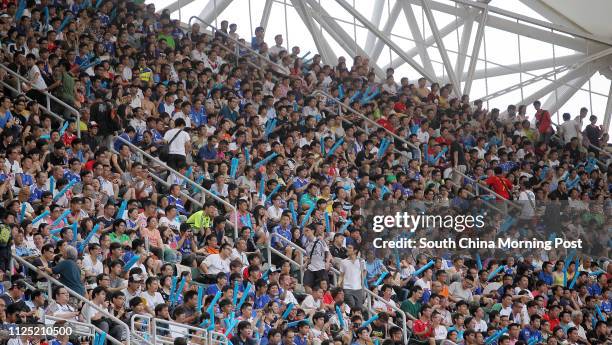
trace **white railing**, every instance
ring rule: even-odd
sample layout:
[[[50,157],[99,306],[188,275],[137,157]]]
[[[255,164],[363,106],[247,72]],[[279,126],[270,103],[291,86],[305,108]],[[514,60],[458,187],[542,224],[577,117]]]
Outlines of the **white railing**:
[[[395,139],[401,142],[408,147],[412,148],[418,152],[418,157],[413,157],[411,158],[416,159],[420,162],[422,161],[421,156],[422,156],[420,148],[412,143],[394,133],[376,122],[369,118],[364,114],[347,105],[340,100],[334,97],[328,93],[320,90],[316,90],[310,96],[323,96],[330,100],[331,100],[339,106],[339,112],[342,107],[355,115],[356,115],[363,120],[366,121],[366,128],[364,129],[367,133],[367,123],[377,128],[383,129],[387,134],[391,136]],[[395,148],[395,151],[401,154],[407,154],[402,151]]]
[[[119,140],[130,148],[132,152],[137,153],[156,163],[169,173],[173,173],[187,183],[203,193],[211,197],[233,211],[234,217],[234,237],[237,238],[238,236],[238,215],[237,208],[228,202],[214,194],[210,191],[206,189],[190,178],[182,174],[174,169],[170,167],[166,163],[144,151],[127,140],[117,135],[113,140]]]
[[[368,289],[364,289],[367,296],[366,301],[366,306],[371,313],[375,314],[377,313],[373,306],[374,300],[379,301],[383,303],[394,311],[400,316],[401,321],[401,325],[397,325],[392,322],[388,322],[393,326],[396,326],[402,329],[402,332],[405,344],[408,344],[409,337],[408,336],[407,320],[407,316],[405,312],[399,308],[391,304],[370,290]]]
[[[152,179],[170,189],[171,184],[162,178],[157,176],[157,172],[154,171],[153,167],[147,165],[143,158],[141,154],[137,154],[138,158],[136,161],[143,164],[145,169],[147,170]],[[194,198],[190,195],[186,193],[182,190],[178,193],[184,197],[194,204],[201,208],[204,204],[200,201]],[[115,154],[120,154],[113,148],[111,148],[111,152]]]
[[[130,324],[132,332],[146,339],[150,339],[152,345],[162,344],[163,345],[172,345],[177,334],[181,337],[185,337],[188,341],[191,339],[198,339],[197,343],[201,343],[205,345],[228,345],[229,341],[225,335],[214,331],[210,332],[203,328],[158,318],[151,317],[151,315],[135,314],[131,316]],[[159,335],[159,330],[167,332],[167,335]]]
[[[53,295],[52,293],[54,285],[64,287],[68,292],[70,296],[87,305],[111,320],[126,330],[126,340],[124,345],[131,345],[131,338],[130,327],[125,323],[107,310],[98,306],[83,296],[69,288],[50,275],[36,267],[22,258],[12,253],[12,259],[37,274],[47,279],[48,283],[48,298],[51,299]],[[149,345],[152,345],[144,339],[139,339],[139,341],[144,342]],[[89,324],[91,320],[84,320]]]
[[[79,111],[47,91],[36,89],[29,80],[20,75],[12,70],[7,66],[1,63],[0,64],[0,68],[16,79],[16,88],[3,80],[0,80],[1,83],[12,91],[25,96],[31,100],[35,100],[23,93],[22,87],[22,83],[29,85],[33,90],[37,90],[41,95],[45,96],[46,104],[39,104],[44,111],[50,115],[61,121],[65,121],[65,118],[51,110],[51,101],[53,101],[65,108],[75,115],[77,126],[77,136],[81,138],[80,123],[80,115]]]
[[[48,315],[44,315],[44,321],[54,321],[52,322],[62,321],[71,326],[73,335],[77,335],[94,338],[97,333],[103,333],[104,331],[98,327],[90,323],[85,323],[73,320],[72,320]],[[113,337],[108,333],[105,338],[113,344],[118,345],[123,345],[125,344]]]

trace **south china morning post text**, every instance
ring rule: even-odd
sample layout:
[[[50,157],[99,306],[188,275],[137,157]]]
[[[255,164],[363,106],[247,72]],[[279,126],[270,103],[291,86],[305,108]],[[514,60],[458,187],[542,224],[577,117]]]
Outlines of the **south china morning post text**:
[[[405,249],[412,249],[416,248],[425,249],[502,249],[538,249],[549,250],[553,248],[582,249],[582,240],[567,241],[563,238],[557,237],[552,240],[539,240],[535,238],[528,240],[520,240],[507,237],[500,237],[495,241],[476,238],[462,238],[458,240],[451,238],[447,238],[435,241],[423,237],[418,239],[402,237],[394,240],[386,240],[381,237],[377,237],[373,241],[374,248]],[[418,229],[444,228],[452,231],[461,232],[468,228],[485,228],[485,215],[465,215],[447,216],[420,214],[411,214],[407,212],[396,212],[396,215],[374,215],[372,231],[379,233],[383,232],[386,228],[403,228],[413,233]]]
[[[500,207],[504,212],[499,212],[479,201],[474,201],[459,208],[454,208],[447,204],[410,202],[397,204],[389,203],[376,203],[363,209],[366,220],[366,233],[361,235],[376,252],[387,253],[391,251],[411,251],[423,252],[434,255],[442,253],[472,256],[476,254],[497,257],[504,257],[510,255],[531,255],[538,253],[555,251],[559,253],[576,251],[609,258],[609,249],[606,244],[609,235],[603,226],[606,222],[599,218],[596,212],[576,212],[565,205],[542,205],[543,209],[538,210],[530,217],[522,217],[521,210],[506,210]]]

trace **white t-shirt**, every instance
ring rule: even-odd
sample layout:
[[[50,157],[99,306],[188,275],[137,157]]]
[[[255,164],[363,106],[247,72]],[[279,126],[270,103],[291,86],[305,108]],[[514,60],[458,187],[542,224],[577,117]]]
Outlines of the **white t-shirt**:
[[[204,261],[204,263],[208,269],[207,274],[211,275],[215,275],[220,272],[226,273],[230,272],[230,258],[222,259],[219,254],[210,254]]]
[[[28,78],[34,85],[36,89],[41,90],[46,89],[47,87],[46,83],[42,77],[41,71],[40,70],[37,65],[33,65],[30,69],[28,73]]]
[[[104,271],[102,262],[99,259],[94,265],[90,255],[85,255],[83,259],[83,265],[85,270],[89,272],[93,273],[96,275],[103,273]]]
[[[169,153],[179,155],[186,156],[185,144],[191,140],[189,134],[184,131],[181,131],[170,145]],[[164,136],[164,139],[168,144],[180,129],[176,128],[167,131]]]
[[[389,313],[393,312],[393,308],[398,306],[396,304],[393,300],[386,301],[386,303],[382,300],[377,299],[373,304],[373,308],[376,310],[382,309],[384,311]]]
[[[315,301],[313,296],[311,295],[307,295],[303,301],[301,305],[301,308],[306,309],[311,309],[318,310],[321,306],[321,300]]]
[[[522,205],[521,218],[532,218],[535,214],[535,205],[536,207],[535,198],[535,194],[530,190],[520,191],[519,200]]]
[[[358,290],[362,289],[362,270],[364,266],[363,260],[359,259],[352,261],[348,258],[341,260],[340,267],[340,272],[344,273],[343,288],[350,290]]]
[[[147,291],[143,291],[140,295],[140,297],[146,300],[146,302],[147,306],[151,309],[155,309],[157,305],[165,303],[165,302],[162,296],[159,292],[155,292],[154,295],[149,295],[151,294]]]

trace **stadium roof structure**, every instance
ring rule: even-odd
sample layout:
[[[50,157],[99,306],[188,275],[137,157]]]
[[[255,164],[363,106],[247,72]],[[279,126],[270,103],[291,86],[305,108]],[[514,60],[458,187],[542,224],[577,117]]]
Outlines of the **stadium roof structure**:
[[[612,12],[612,2],[604,0],[483,0],[264,0],[146,0],[155,4],[158,11],[169,9],[172,18],[184,23],[216,26],[223,20],[238,24],[238,34],[250,41],[257,26],[266,28],[266,41],[271,45],[276,34],[283,34],[285,47],[299,46],[302,52],[320,53],[324,63],[334,64],[338,56],[350,57],[357,55],[368,57],[377,75],[382,77],[388,67],[394,67],[396,76],[406,76],[412,81],[421,76],[440,82],[454,84],[454,94],[470,94],[472,100],[479,98],[485,101],[489,109],[496,107],[504,111],[509,104],[530,104],[538,98],[553,115],[553,121],[559,123],[562,112],[577,114],[580,107],[585,106],[598,116],[598,123],[603,123],[605,132],[609,130],[612,105],[612,29],[606,16]]]

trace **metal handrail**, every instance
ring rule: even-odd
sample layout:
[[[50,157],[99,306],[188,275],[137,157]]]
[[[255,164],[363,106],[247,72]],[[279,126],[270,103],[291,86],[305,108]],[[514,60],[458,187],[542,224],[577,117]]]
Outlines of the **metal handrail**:
[[[13,253],[12,254],[12,258],[17,261],[21,264],[47,279],[49,283],[48,286],[48,295],[50,299],[52,296],[52,285],[55,285],[64,287],[72,297],[89,306],[102,314],[116,323],[126,328],[127,332],[127,344],[125,345],[130,345],[131,341],[130,336],[130,329],[128,325],[118,318],[111,313],[96,305],[91,301],[67,287],[56,279],[50,275]]]
[[[271,236],[267,242],[266,241],[267,257],[268,265],[271,266],[272,264],[272,255],[273,253],[278,256],[287,261],[295,266],[297,266],[300,272],[300,283],[303,284],[304,270],[304,254],[300,255],[300,261],[299,263],[292,259],[288,257],[283,253],[271,245]],[[270,235],[276,235],[284,238],[278,234],[270,233]]]
[[[94,337],[96,333],[103,333],[104,331],[98,327],[90,323],[86,323],[48,315],[44,315],[44,320],[59,321],[65,321],[66,323],[75,325],[81,328],[80,330],[77,330],[77,334],[80,334],[84,336]],[[118,345],[124,345],[122,342],[113,337],[109,334],[107,334],[106,337],[111,343]],[[86,329],[90,330],[90,332],[85,332],[81,330]]]
[[[25,83],[31,86],[35,90],[46,96],[46,105],[39,104],[50,114],[62,121],[66,119],[51,110],[51,100],[66,108],[75,114],[77,123],[77,137],[81,138],[80,123],[80,112],[76,109],[50,93],[44,90],[40,90],[34,87],[30,81],[12,70],[7,66],[0,62],[0,68],[4,70],[14,77],[15,77],[20,81]],[[22,87],[20,82],[17,82],[17,88],[16,92],[26,95],[22,91]],[[11,89],[15,90],[14,88],[10,87]],[[30,97],[26,96],[28,98],[32,100]]]
[[[281,71],[285,67],[279,64],[274,62],[267,57],[261,54],[246,44],[242,43],[225,33],[221,31],[217,28],[211,24],[206,22],[197,16],[191,16],[188,21],[188,25],[191,27],[192,20],[196,19],[207,27],[213,29],[213,32],[217,32],[235,43],[239,46],[249,51],[249,52],[266,61],[271,65],[276,66],[275,72],[289,78],[289,75]],[[239,54],[236,55],[240,58]]]
[[[155,157],[151,155],[122,137],[117,136],[112,140],[119,140],[136,152],[137,152],[150,160],[155,162],[159,165],[166,170],[175,174],[180,177],[185,181],[196,188],[212,198],[226,206],[232,210],[234,214],[234,237],[237,238],[238,236],[238,212],[237,208],[221,198],[214,194],[210,191],[206,189],[190,178],[180,173],[166,164],[166,163]]]
[[[150,166],[146,165],[146,168],[152,178],[153,179],[157,182],[163,185],[167,188],[169,188],[172,186],[167,181],[156,175],[156,174]],[[204,204],[181,190],[179,193],[186,198],[191,202],[195,204],[201,208]],[[120,154],[113,148],[111,148],[111,152],[116,154]],[[143,160],[140,156],[139,159],[139,163],[144,163],[144,158]]]
[[[508,215],[507,211],[494,206],[494,204],[485,199],[481,199],[488,207],[503,214],[507,216]],[[448,182],[452,185],[458,188],[462,187],[451,180],[453,179],[448,179],[447,182]],[[467,189],[465,189],[468,194],[469,195],[476,198],[479,196],[475,194],[474,193]]]
[[[302,256],[307,254],[306,250],[300,246],[291,241],[285,237],[277,233],[270,233],[271,237],[276,237],[282,241],[287,243],[288,245],[297,250],[302,254]],[[336,280],[340,274],[340,271],[332,265],[331,269],[332,273],[334,273]]]
[[[210,332],[203,328],[180,323],[174,321],[152,317],[148,315],[138,314],[133,314],[130,320],[131,329],[134,334],[142,333],[144,331],[136,329],[136,319],[142,319],[147,321],[147,326],[150,326],[150,335],[152,338],[152,344],[157,345],[158,336],[157,333],[157,329],[167,330],[170,331],[169,328],[158,326],[158,322],[168,326],[172,325],[189,330],[202,333],[202,335],[198,335],[189,332],[185,333],[185,337],[195,337],[204,340],[204,344],[211,345],[213,335],[216,337],[225,338],[221,342],[225,344],[229,343],[225,335],[214,331]],[[159,339],[162,344],[171,344],[174,342],[170,340]]]
[[[400,141],[406,145],[418,151],[418,158],[419,163],[422,162],[422,154],[421,149],[417,146],[411,143],[405,139],[400,137],[391,131],[372,120],[362,113],[359,112],[350,106],[345,104],[341,101],[328,93],[321,90],[315,90],[310,96],[316,96],[320,95],[332,100],[336,103],[341,107],[349,111],[358,116],[367,122],[378,128],[381,128],[394,138]],[[400,151],[396,149],[399,153]],[[413,159],[416,157],[412,157]]]
[[[373,299],[379,301],[383,303],[399,314],[402,320],[402,325],[393,325],[402,328],[402,332],[404,339],[404,343],[408,344],[407,316],[405,312],[396,306],[394,306],[370,290],[364,288],[364,292],[365,290],[369,298],[370,304],[368,307],[373,314],[375,311],[373,307]]]
[[[477,186],[477,189],[483,189],[487,191],[498,198],[506,203],[510,206],[518,210],[522,210],[521,206],[515,203],[510,200],[508,200],[499,194],[495,192],[491,189],[485,186],[480,185],[477,181],[456,169],[453,169],[453,173],[456,173],[460,175],[465,179],[473,183]]]

